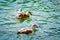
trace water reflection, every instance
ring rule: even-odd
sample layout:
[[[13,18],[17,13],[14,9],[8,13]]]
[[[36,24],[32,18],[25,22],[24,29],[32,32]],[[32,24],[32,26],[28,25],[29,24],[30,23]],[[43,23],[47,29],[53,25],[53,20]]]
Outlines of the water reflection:
[[[29,22],[32,20],[28,17],[29,18],[19,19],[18,19],[20,23],[25,22],[23,21]]]

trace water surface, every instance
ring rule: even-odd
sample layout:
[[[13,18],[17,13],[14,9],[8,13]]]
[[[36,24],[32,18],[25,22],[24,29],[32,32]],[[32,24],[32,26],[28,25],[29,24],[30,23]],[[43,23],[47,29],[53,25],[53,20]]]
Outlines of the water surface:
[[[60,0],[0,0],[0,40],[60,40]],[[35,29],[37,30],[33,33],[28,35],[23,35],[25,34],[21,35],[19,34],[18,36],[17,31],[18,30],[24,27],[28,27],[31,28],[31,25],[34,24],[35,22],[38,26],[39,27]],[[32,16],[31,14],[30,18],[25,19],[23,20],[19,20],[15,18],[16,14],[17,14],[16,10],[20,8],[24,9],[22,10],[24,11],[28,11],[29,9],[32,13]]]

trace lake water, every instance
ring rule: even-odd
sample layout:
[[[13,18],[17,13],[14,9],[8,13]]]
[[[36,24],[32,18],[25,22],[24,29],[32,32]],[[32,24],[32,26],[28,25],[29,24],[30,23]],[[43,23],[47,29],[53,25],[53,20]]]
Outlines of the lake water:
[[[60,0],[0,0],[0,40],[60,40]],[[21,8],[24,10],[22,11],[26,11],[30,10],[32,12],[32,16],[31,14],[30,18],[25,19],[23,20],[19,20],[15,18],[15,17],[17,13],[17,9],[18,9]],[[31,28],[32,23],[33,24],[37,24],[37,27],[35,32],[31,34],[27,35],[23,34],[17,34],[17,30],[18,30],[24,27],[27,27]]]

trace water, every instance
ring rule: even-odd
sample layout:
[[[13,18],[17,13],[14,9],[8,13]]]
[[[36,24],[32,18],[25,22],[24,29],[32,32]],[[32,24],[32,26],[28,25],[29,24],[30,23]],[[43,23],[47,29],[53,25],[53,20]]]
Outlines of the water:
[[[0,0],[0,40],[60,40],[60,0]],[[36,31],[32,34],[26,35],[22,34],[21,36],[21,34],[17,34],[17,30],[18,30],[24,27],[29,27],[29,29],[31,25],[34,24],[35,22],[38,26],[39,27],[35,29],[38,31]],[[25,11],[30,10],[31,11],[33,15],[29,16],[31,17],[23,20],[21,20],[19,22],[19,20],[15,18],[16,14],[17,14],[16,10],[20,8],[22,8],[24,12]]]

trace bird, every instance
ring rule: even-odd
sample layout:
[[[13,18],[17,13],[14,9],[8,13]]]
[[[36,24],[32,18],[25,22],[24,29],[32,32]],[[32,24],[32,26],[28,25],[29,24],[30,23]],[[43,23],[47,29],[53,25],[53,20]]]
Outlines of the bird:
[[[21,8],[17,10],[18,15],[19,14],[23,14],[24,12],[24,10],[23,12]]]
[[[26,27],[18,30],[17,33],[20,34],[28,34],[34,32],[34,29],[38,26],[35,24],[31,26],[33,27],[31,28]]]
[[[21,9],[16,12],[18,12],[18,16],[17,14],[16,18],[21,19],[26,18],[30,16],[30,13],[32,15],[30,11],[24,12],[23,13],[22,9]]]

